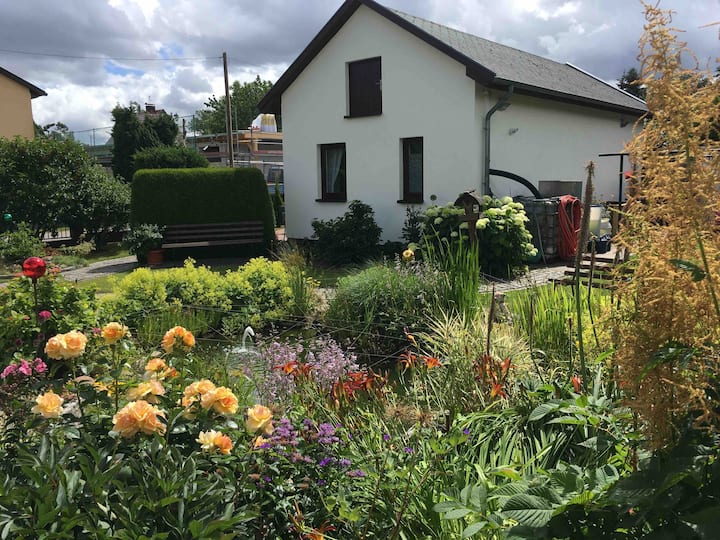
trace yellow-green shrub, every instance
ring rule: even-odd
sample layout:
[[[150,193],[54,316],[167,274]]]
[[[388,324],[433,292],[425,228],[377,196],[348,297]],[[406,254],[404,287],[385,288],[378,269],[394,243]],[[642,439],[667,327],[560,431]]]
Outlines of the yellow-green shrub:
[[[292,292],[288,273],[284,265],[277,261],[273,262],[263,257],[252,259],[236,271],[228,271],[225,276],[225,290],[234,311],[247,318],[250,325],[261,326],[268,321],[285,315],[292,301]]]
[[[108,317],[120,320],[137,329],[146,324],[147,319],[161,317],[166,311],[172,311],[176,317],[180,309],[194,320],[202,313],[203,324],[192,330],[202,333],[219,324],[223,318],[232,317],[239,320],[238,326],[248,325],[261,326],[268,321],[284,316],[287,312],[292,301],[292,293],[287,270],[281,262],[272,262],[264,258],[255,258],[234,271],[228,271],[224,276],[204,266],[196,267],[193,259],[188,259],[183,267],[163,270],[138,269],[118,282],[114,289],[114,297],[105,303],[104,312]]]

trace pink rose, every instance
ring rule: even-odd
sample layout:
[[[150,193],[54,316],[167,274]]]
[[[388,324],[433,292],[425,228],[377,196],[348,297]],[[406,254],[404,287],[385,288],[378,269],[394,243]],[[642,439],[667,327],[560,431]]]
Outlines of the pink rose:
[[[38,317],[41,321],[45,321],[52,317],[52,313],[47,310],[43,310],[38,313]]]
[[[26,360],[22,359],[21,361],[21,365],[19,366],[18,371],[22,374],[26,376],[31,376],[32,374],[32,368],[28,362]]]
[[[33,368],[34,369],[36,373],[43,373],[47,371],[47,366],[44,361],[40,358],[39,357],[34,359]]]
[[[13,363],[12,363],[5,367],[4,370],[0,374],[0,378],[4,379],[10,376],[15,374],[17,372],[18,368],[17,364]]]

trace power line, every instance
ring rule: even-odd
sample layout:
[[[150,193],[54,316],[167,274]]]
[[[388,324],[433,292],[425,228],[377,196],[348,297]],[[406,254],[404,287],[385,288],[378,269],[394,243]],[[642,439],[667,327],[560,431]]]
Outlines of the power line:
[[[137,58],[119,57],[97,56],[80,56],[49,53],[44,53],[6,49],[0,49],[0,53],[27,55],[41,57],[52,57],[72,59],[97,60],[132,61],[170,61],[168,62],[183,61],[210,60],[218,60],[223,57],[186,57],[164,58]]]

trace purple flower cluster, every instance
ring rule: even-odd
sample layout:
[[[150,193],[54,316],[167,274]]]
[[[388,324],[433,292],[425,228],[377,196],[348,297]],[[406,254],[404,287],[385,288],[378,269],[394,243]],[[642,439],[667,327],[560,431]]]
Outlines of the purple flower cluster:
[[[322,339],[313,342],[312,349],[307,355],[307,362],[313,369],[313,378],[317,385],[324,391],[329,392],[332,388],[333,384],[348,372],[357,371],[359,367],[356,361],[356,355],[351,353],[347,353],[333,340],[328,338]]]
[[[47,366],[41,358],[36,358],[31,363],[22,358],[19,363],[13,362],[3,369],[3,370],[0,374],[0,378],[4,380],[10,377],[17,377],[26,378],[32,376],[33,374],[38,375],[47,372]]]
[[[258,389],[261,395],[271,402],[283,401],[290,397],[295,389],[295,378],[284,371],[282,367],[294,362],[306,364],[310,367],[310,377],[321,391],[328,392],[332,389],[333,384],[348,372],[359,369],[355,354],[347,353],[333,340],[328,338],[321,338],[310,343],[307,347],[300,342],[293,344],[285,342],[274,341],[267,344],[259,344],[259,350],[264,370],[263,376],[257,381]]]
[[[295,386],[294,379],[283,372],[280,367],[289,363],[299,361],[304,347],[299,343],[294,345],[284,342],[274,341],[268,344],[259,344],[259,351],[263,365],[264,371],[262,377],[256,377],[256,383],[260,394],[269,402],[277,403],[286,399],[293,393]]]
[[[300,443],[297,431],[288,418],[283,417],[274,428],[272,433],[268,440],[270,445],[275,446],[280,446],[285,448],[290,447],[297,447]]]

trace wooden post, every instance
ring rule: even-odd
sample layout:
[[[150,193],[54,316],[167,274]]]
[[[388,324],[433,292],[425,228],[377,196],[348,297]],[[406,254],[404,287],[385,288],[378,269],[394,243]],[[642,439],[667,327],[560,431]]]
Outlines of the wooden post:
[[[230,110],[230,98],[228,74],[227,59],[227,53],[223,51],[223,65],[224,73],[225,93],[226,101],[225,105],[227,142],[229,165],[232,169],[234,166],[234,155],[232,131],[232,126]]]

